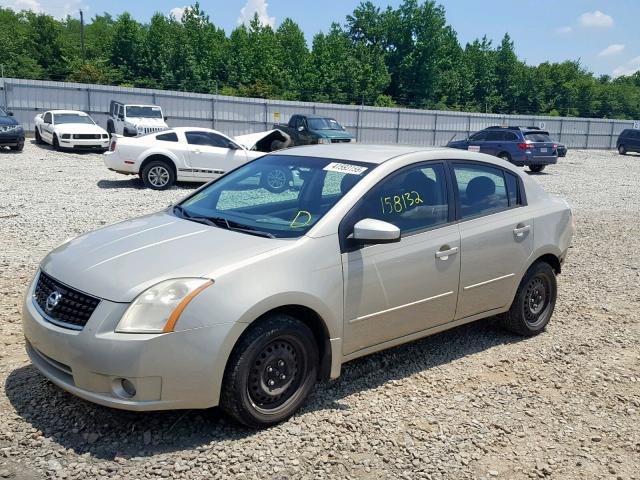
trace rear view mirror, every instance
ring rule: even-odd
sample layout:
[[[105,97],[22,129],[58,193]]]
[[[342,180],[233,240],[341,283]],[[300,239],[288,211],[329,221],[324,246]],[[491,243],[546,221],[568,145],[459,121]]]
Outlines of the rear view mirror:
[[[167,116],[165,116],[163,117],[164,121],[166,121],[170,118]]]
[[[348,238],[350,238],[360,243],[370,243],[374,244],[383,243],[391,243],[400,241],[401,237],[400,229],[396,226],[390,223],[375,219],[368,218],[359,221],[354,226],[353,234]]]
[[[305,129],[305,127],[303,126],[299,126],[297,130],[300,132],[304,131]]]

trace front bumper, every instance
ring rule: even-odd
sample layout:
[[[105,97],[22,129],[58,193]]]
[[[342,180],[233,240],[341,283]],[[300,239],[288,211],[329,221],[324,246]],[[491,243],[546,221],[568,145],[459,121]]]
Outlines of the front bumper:
[[[97,150],[108,149],[110,141],[110,138],[98,139],[67,139],[59,138],[59,144],[60,148],[73,149],[93,149]]]
[[[25,143],[25,137],[24,132],[17,133],[13,132],[0,132],[0,146],[17,146]]]
[[[34,285],[26,293],[23,309],[23,325],[27,352],[33,364],[42,374],[59,387],[81,398],[105,406],[135,411],[199,408],[208,408],[218,405],[221,382],[228,350],[223,343],[228,337],[237,338],[245,325],[229,323],[166,334],[123,334],[114,332],[116,325],[129,305],[102,300],[84,328],[80,331],[63,328],[50,323],[32,301]],[[136,395],[128,396],[122,387],[122,379],[127,379],[136,387]]]

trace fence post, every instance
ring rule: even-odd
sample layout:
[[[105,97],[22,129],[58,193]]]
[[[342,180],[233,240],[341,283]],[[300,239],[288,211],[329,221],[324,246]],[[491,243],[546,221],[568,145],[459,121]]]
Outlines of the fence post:
[[[609,145],[609,149],[612,149],[614,144],[613,145],[614,140],[615,122],[613,119],[611,122],[610,138]]]
[[[212,95],[211,100],[211,104],[212,124],[212,129],[216,130],[215,129],[216,125],[216,120],[215,116],[216,114],[216,110],[215,105],[216,107],[216,101],[215,96]]]
[[[471,115],[467,115],[467,138],[470,137],[471,129]]]
[[[559,138],[559,142],[562,142],[563,129],[564,121],[562,117],[560,119],[560,127]]]
[[[85,89],[87,90],[87,113],[91,114],[92,107],[91,102],[91,89],[89,88]]]
[[[356,139],[359,143],[361,140],[360,130],[361,112],[361,107],[358,107],[357,110],[357,116],[356,135]]]
[[[400,142],[400,136],[401,116],[401,111],[402,110],[398,109],[397,113],[397,117],[396,136],[396,144],[399,144]]]
[[[591,132],[591,120],[588,120],[587,130],[586,137],[585,145],[585,149],[588,149],[589,147],[589,140]]]
[[[435,114],[435,118],[433,132],[433,139],[432,146],[436,146],[437,133],[438,127],[438,118],[439,116],[437,112]]]
[[[265,130],[267,130],[269,129],[268,112],[268,103],[265,99],[264,108],[265,106],[264,115],[265,113],[264,118]]]
[[[3,87],[4,105],[5,109],[8,109],[8,99],[7,86],[6,79],[3,78]]]

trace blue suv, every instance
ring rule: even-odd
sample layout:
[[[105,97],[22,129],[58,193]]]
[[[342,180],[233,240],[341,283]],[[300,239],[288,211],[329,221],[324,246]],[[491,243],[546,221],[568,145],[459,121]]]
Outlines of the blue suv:
[[[532,172],[541,172],[548,164],[557,164],[558,152],[558,145],[551,140],[548,132],[532,127],[507,127],[495,126],[487,128],[472,135],[468,139],[448,142],[448,147],[484,153],[501,158],[518,166],[528,166]]]
[[[627,152],[640,152],[640,130],[636,129],[624,129],[620,134],[618,138],[616,143],[616,147],[618,151],[621,155],[626,155]]]

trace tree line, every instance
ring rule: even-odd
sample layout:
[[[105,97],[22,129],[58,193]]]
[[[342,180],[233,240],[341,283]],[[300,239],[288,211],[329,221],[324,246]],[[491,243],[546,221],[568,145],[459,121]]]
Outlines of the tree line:
[[[519,59],[508,33],[497,46],[485,37],[462,46],[453,27],[447,24],[444,8],[433,1],[404,0],[399,7],[382,9],[368,1],[362,2],[341,24],[333,23],[326,33],[317,33],[309,47],[300,26],[287,17],[276,29],[260,23],[257,17],[247,26],[239,26],[228,35],[214,24],[198,3],[186,9],[180,20],[156,12],[147,23],[140,23],[127,13],[114,17],[106,13],[96,16],[84,27],[84,50],[80,42],[80,21],[70,17],[60,20],[48,15],[0,8],[0,61],[7,77],[59,80],[278,99],[513,114],[536,114],[606,118],[640,118],[640,72],[614,79],[605,75],[596,77],[576,60],[532,66]]]

